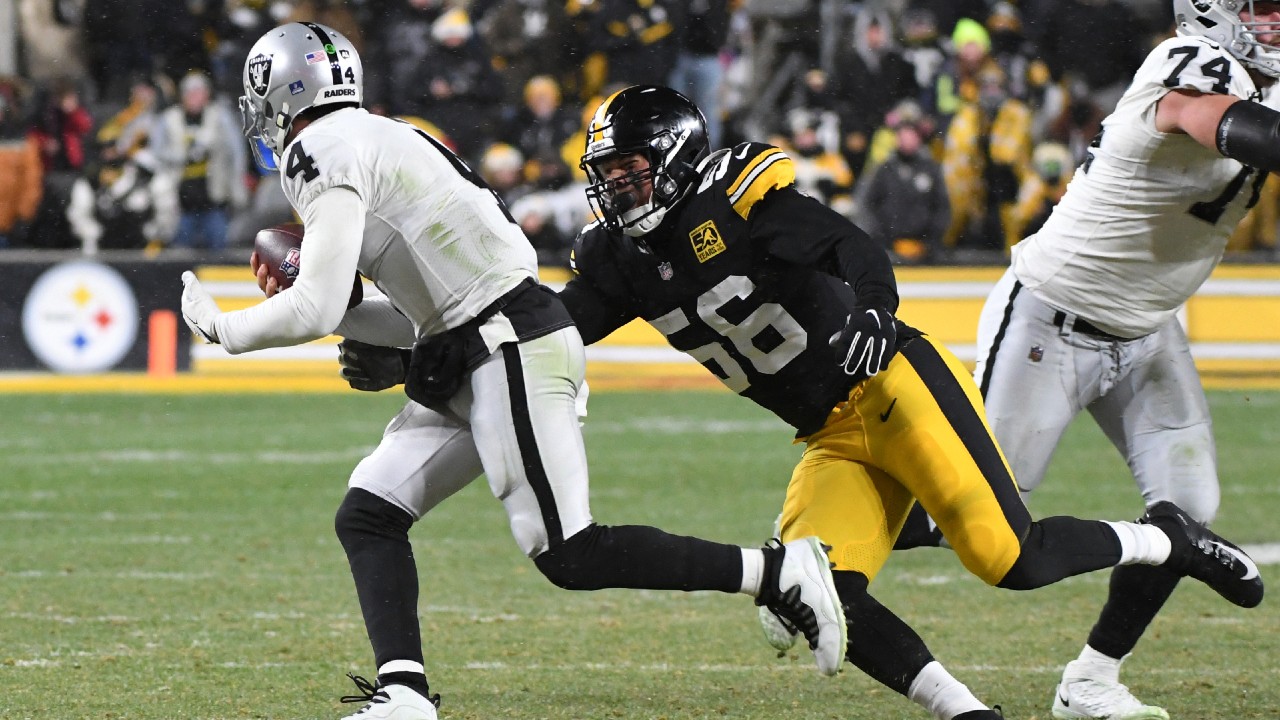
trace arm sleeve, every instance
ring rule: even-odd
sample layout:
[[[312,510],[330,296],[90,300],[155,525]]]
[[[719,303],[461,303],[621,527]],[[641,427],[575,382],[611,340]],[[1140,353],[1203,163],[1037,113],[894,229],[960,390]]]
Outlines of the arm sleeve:
[[[574,278],[559,292],[559,296],[573,319],[586,345],[594,344],[634,318],[634,314],[619,308],[579,275]]]
[[[812,268],[840,278],[854,290],[860,305],[881,308],[896,312],[898,301],[896,281],[888,254],[863,231],[838,213],[816,200],[789,186],[771,191],[755,207],[750,219],[752,237],[758,242],[763,241],[772,255],[793,264]]]
[[[413,325],[391,302],[385,295],[378,295],[366,299],[348,311],[334,332],[343,337],[378,346],[407,348],[415,344],[416,336]]]
[[[352,279],[356,273],[364,228],[365,204],[358,194],[344,187],[335,187],[325,191],[306,205],[303,215],[305,241],[298,277],[292,287],[250,308],[220,315],[214,321],[216,335],[228,353],[235,354],[271,347],[295,345],[323,337],[333,332],[345,315]]]

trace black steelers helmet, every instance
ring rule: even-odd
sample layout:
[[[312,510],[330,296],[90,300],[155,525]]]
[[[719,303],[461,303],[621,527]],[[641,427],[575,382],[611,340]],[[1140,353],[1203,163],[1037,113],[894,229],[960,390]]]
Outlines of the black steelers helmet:
[[[588,198],[608,228],[634,237],[644,235],[657,227],[669,209],[684,196],[696,178],[698,165],[710,152],[705,118],[693,102],[670,88],[651,85],[636,85],[619,91],[602,102],[588,125],[585,150],[580,165],[589,178]],[[635,153],[645,154],[650,168],[610,181],[598,167],[603,161]],[[652,180],[652,192],[648,203],[638,204],[634,193],[614,194],[613,189],[620,183],[641,183],[646,177]]]

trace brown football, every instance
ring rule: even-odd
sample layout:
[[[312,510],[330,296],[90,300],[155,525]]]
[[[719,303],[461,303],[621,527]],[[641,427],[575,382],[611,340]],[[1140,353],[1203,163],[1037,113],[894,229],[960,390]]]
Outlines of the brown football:
[[[297,278],[301,263],[303,239],[303,226],[298,223],[286,223],[260,230],[255,236],[254,247],[262,264],[266,265],[268,274],[275,279],[281,290],[289,288]],[[359,304],[363,298],[363,285],[358,273],[354,279],[354,283],[347,307],[351,308]]]

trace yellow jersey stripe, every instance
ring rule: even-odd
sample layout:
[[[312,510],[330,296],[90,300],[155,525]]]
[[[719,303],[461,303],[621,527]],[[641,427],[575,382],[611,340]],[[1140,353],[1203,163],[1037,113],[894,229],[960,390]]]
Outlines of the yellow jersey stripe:
[[[783,187],[793,184],[795,180],[794,164],[788,156],[779,149],[775,148],[762,154],[753,160],[728,190],[729,199],[735,211],[743,220],[747,218],[751,209],[769,190]]]

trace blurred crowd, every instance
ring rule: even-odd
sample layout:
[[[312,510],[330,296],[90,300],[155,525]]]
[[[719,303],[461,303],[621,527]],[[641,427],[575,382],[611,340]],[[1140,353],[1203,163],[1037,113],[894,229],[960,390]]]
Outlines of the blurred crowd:
[[[161,254],[174,247],[241,257],[258,229],[294,219],[277,182],[254,167],[235,111],[245,54],[262,32],[289,20],[315,20],[350,36],[364,58],[367,109],[411,121],[444,140],[500,194],[548,265],[565,264],[574,235],[591,217],[578,162],[589,112],[611,91],[633,83],[668,84],[689,96],[706,112],[713,148],[753,139],[780,145],[794,158],[798,184],[872,232],[901,263],[991,261],[1042,223],[1145,54],[1174,28],[1166,0],[297,0],[19,0],[20,75],[0,78],[0,248],[132,249]],[[1274,248],[1280,194],[1273,176],[1260,203],[1233,236],[1230,251],[1269,253]]]

